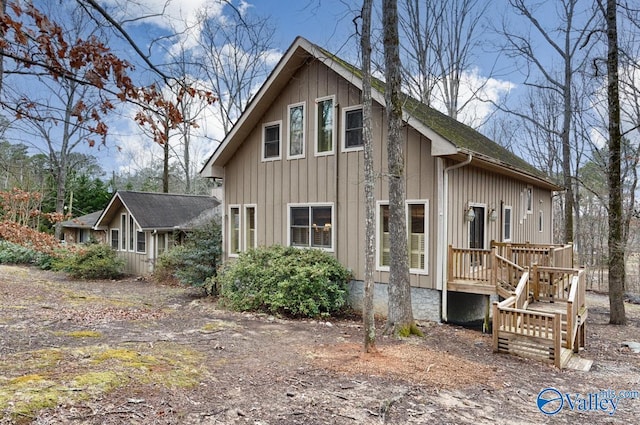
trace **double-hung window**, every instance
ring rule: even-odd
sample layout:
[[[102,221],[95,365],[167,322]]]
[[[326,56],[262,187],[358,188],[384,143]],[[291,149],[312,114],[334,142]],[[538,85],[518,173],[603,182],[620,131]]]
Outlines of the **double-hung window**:
[[[417,201],[407,201],[406,205],[407,221],[407,243],[410,271],[414,273],[425,274],[428,272],[427,246],[428,236],[428,200],[419,200]],[[378,232],[377,239],[378,253],[377,257],[378,269],[387,271],[390,264],[390,240],[389,223],[390,217],[389,210],[389,206],[387,202],[378,202]]]
[[[322,98],[316,100],[316,138],[315,151],[316,155],[326,155],[334,153],[335,132],[334,127],[334,96]]]
[[[343,118],[344,134],[343,151],[361,150],[363,147],[363,115],[361,106],[344,108],[343,111],[344,116]]]
[[[146,253],[146,236],[145,232],[141,231],[137,231],[136,234],[136,252],[139,253]]]
[[[129,251],[134,251],[135,247],[134,248],[135,238],[135,223],[133,217],[134,216],[129,215],[129,225],[128,229],[129,235]]]
[[[289,105],[288,110],[289,111],[288,118],[288,139],[289,143],[287,157],[288,159],[303,158],[304,156],[305,134],[305,103],[299,103],[294,105]]]
[[[321,204],[323,205],[289,205],[289,244],[292,246],[301,247],[320,248],[328,250],[333,250],[333,205]]]
[[[256,220],[256,205],[245,205],[244,226],[244,230],[245,234],[244,237],[245,241],[244,250],[246,250],[257,247]]]
[[[117,250],[119,249],[119,229],[115,228],[111,230],[111,245],[112,249]]]
[[[267,123],[263,125],[263,134],[262,157],[263,161],[273,160],[277,160],[281,158],[281,153],[280,149],[281,143],[281,121],[276,121],[278,122]]]

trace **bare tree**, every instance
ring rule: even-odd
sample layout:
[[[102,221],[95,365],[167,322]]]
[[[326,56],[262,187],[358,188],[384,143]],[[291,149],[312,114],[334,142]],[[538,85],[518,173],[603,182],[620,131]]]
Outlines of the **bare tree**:
[[[374,195],[375,185],[375,173],[373,163],[372,116],[371,77],[371,40],[372,0],[364,0],[361,13],[362,21],[361,46],[362,56],[362,72],[363,86],[362,90],[363,122],[364,167],[365,221],[365,261],[363,314],[364,336],[364,350],[369,353],[376,351],[376,333],[373,303],[374,297],[375,237],[375,199]]]
[[[226,134],[244,109],[270,70],[270,62],[274,44],[273,38],[275,31],[269,18],[243,14],[237,9],[231,7],[231,12],[220,18],[210,18],[204,11],[200,15],[201,32],[200,36],[201,74],[210,84],[214,92],[219,94],[220,101],[216,104],[223,129]]]
[[[481,47],[480,26],[487,10],[491,3],[479,0],[434,0],[426,2],[419,0],[404,0],[404,13],[401,21],[404,34],[408,42],[404,51],[409,60],[405,62],[405,77],[410,87],[415,90],[423,103],[431,105],[436,98],[443,103],[447,114],[457,120],[458,115],[472,100],[477,99],[477,95],[485,85],[474,88],[474,93],[463,101],[461,93],[464,73],[470,70],[474,53]]]
[[[389,308],[386,327],[386,331],[402,335],[408,335],[412,333],[421,334],[414,323],[411,300],[411,290],[409,278],[409,273],[405,198],[406,200],[402,128],[401,65],[399,53],[398,10],[397,0],[383,0],[383,14],[385,70],[385,96],[387,124],[387,144],[389,191],[389,202],[390,266],[390,272],[388,288]]]
[[[505,25],[499,32],[505,40],[504,51],[511,56],[524,60],[527,66],[524,84],[536,90],[552,90],[562,103],[562,123],[559,129],[546,127],[544,122],[536,121],[525,112],[518,115],[542,130],[558,136],[561,142],[561,149],[563,184],[565,189],[564,200],[564,242],[571,242],[574,238],[574,225],[573,216],[575,212],[579,212],[575,205],[575,201],[571,149],[574,76],[585,67],[589,50],[585,45],[585,40],[591,32],[597,14],[588,10],[583,11],[579,10],[580,0],[564,0],[554,3],[560,21],[545,26],[540,18],[544,13],[540,9],[544,5],[523,0],[509,0],[511,10],[525,22],[534,31],[536,42],[531,34],[524,31],[518,31]],[[550,66],[549,52],[553,52],[558,61],[560,70]],[[545,54],[536,48],[541,42],[545,45]],[[582,13],[587,16],[578,16]]]

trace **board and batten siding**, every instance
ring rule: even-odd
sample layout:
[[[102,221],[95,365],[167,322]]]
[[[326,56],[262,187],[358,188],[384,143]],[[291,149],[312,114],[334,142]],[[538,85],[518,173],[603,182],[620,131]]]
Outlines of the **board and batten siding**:
[[[145,238],[146,253],[143,254],[135,252],[136,247],[135,238],[134,241],[134,250],[132,251],[128,249],[128,241],[126,250],[122,250],[120,245],[116,251],[117,256],[125,261],[125,273],[135,275],[141,276],[149,274],[152,270],[152,266],[149,260],[148,251],[150,249],[150,245],[149,241],[150,237],[149,232],[144,232]],[[114,217],[108,224],[109,230],[108,234],[110,235],[110,229],[119,229],[119,242],[121,243],[122,238],[128,237],[125,231],[121,227],[121,214],[126,213],[128,214],[126,208],[121,208],[114,216]],[[109,237],[106,243],[110,244],[111,242]]]
[[[364,160],[362,151],[342,152],[343,108],[361,104],[361,91],[317,60],[311,61],[299,69],[285,88],[272,102],[271,107],[255,125],[252,131],[225,166],[224,190],[225,194],[225,251],[228,251],[229,205],[239,206],[242,212],[245,205],[256,205],[257,246],[279,244],[288,246],[288,204],[324,203],[333,205],[334,254],[341,263],[352,270],[355,279],[362,280],[364,272]],[[407,199],[429,201],[427,258],[430,272],[426,275],[411,275],[411,282],[414,287],[435,288],[434,273],[435,266],[436,216],[437,206],[434,194],[438,179],[434,160],[430,155],[430,143],[409,126],[404,126],[407,143],[404,147],[407,159]],[[333,155],[315,156],[316,112],[315,100],[334,95],[334,130],[336,135]],[[381,105],[373,103],[374,166],[379,177],[376,186],[376,200],[388,201],[388,188],[384,175],[386,171],[385,114]],[[305,121],[304,158],[287,159],[288,138],[288,105],[296,104],[305,103]],[[264,124],[281,121],[280,160],[262,161],[262,133]],[[388,272],[376,270],[375,281],[383,283],[388,282]]]
[[[515,242],[552,243],[552,224],[551,220],[552,202],[552,192],[548,190],[539,188],[506,176],[499,175],[471,165],[457,169],[452,170],[449,176],[449,218],[447,240],[455,247],[465,248],[469,247],[469,223],[464,218],[468,205],[482,205],[486,207],[487,217],[485,224],[485,249],[489,247],[491,240],[503,241],[503,206],[510,206],[512,210],[512,235],[511,240]],[[526,196],[529,188],[532,192],[532,211],[527,213]],[[497,218],[494,222],[488,219],[489,211],[495,207],[497,214]],[[540,210],[543,216],[542,231],[539,231],[538,223]]]

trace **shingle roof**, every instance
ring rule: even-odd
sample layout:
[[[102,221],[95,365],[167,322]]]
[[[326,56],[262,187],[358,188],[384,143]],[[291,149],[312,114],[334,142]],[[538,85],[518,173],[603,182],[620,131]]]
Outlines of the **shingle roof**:
[[[117,191],[104,213],[103,217],[109,217],[122,204],[132,215],[142,230],[167,229],[188,229],[196,222],[199,217],[209,214],[216,207],[221,204],[216,198],[209,196],[127,191]],[[99,222],[104,221],[102,216]]]
[[[92,213],[67,220],[62,222],[61,225],[62,227],[71,228],[84,228],[89,229],[93,227],[103,212],[103,210],[99,210]]]

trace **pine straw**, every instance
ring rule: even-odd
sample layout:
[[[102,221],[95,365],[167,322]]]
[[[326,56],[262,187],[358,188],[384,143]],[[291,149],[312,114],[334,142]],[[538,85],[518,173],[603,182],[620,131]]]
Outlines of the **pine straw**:
[[[434,351],[424,346],[401,342],[397,344],[378,346],[378,352],[373,354],[363,353],[362,345],[351,343],[346,343],[316,347],[308,353],[312,358],[314,363],[323,368],[352,376],[362,375],[392,378],[415,384],[427,385],[433,387],[450,389],[471,387],[480,384],[494,388],[498,387],[494,370],[492,367],[446,353]]]

